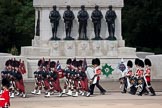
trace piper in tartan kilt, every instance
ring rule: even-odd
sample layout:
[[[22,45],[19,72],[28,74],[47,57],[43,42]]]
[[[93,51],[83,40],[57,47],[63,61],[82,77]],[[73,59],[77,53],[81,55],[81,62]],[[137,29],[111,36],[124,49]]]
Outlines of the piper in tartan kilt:
[[[50,59],[49,61],[45,61],[43,64],[42,78],[42,84],[44,88],[45,92],[45,96],[49,94],[48,91],[50,88],[49,78],[48,80],[49,76],[50,66]]]
[[[64,70],[64,74],[65,78],[64,83],[64,87],[62,93],[61,92],[59,96],[61,97],[64,93],[65,95],[67,90],[68,90],[68,95],[72,95],[71,86],[71,75],[72,71],[71,73],[72,67],[72,60],[70,57],[68,60],[67,58],[66,65],[66,66]]]
[[[33,91],[30,92],[33,94],[35,94],[40,95],[42,90],[42,82],[43,78],[42,80],[43,76],[42,78],[43,66],[43,60],[41,59],[39,60],[37,66],[38,64],[38,68],[34,73],[35,83],[35,87]],[[38,92],[37,93],[37,91],[38,91]]]
[[[49,87],[47,94],[44,96],[49,97],[51,93],[52,95],[54,93],[54,89],[55,90],[60,93],[62,92],[62,91],[59,80],[58,73],[56,69],[56,63],[57,62],[53,61],[51,62],[50,63],[50,68],[48,76],[48,80],[50,85],[50,89]]]
[[[8,79],[10,81],[11,79],[11,75],[10,75],[12,71],[11,62],[11,60],[7,60],[5,64],[5,68],[2,72],[1,70],[1,75],[2,81],[4,79]],[[3,91],[3,88],[1,84],[1,88],[0,95]]]
[[[80,87],[81,85],[80,90],[81,95],[85,95],[88,91],[88,80],[86,75],[85,70],[83,66],[83,61],[81,60],[80,59],[78,67],[78,71],[80,75],[79,74],[80,78],[79,76],[80,80]]]
[[[14,84],[15,88],[16,92],[17,90],[17,94],[15,95],[19,95],[25,98],[26,97],[25,88],[25,87],[22,74],[19,70],[19,65],[20,65],[19,61],[14,60],[12,65],[14,69],[12,72],[12,78],[13,76],[12,80],[13,78],[13,82],[15,85]]]

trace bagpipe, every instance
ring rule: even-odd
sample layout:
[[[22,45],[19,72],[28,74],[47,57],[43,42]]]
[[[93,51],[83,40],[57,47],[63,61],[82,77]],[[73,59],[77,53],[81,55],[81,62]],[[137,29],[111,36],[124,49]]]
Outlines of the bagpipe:
[[[51,81],[55,81],[58,77],[58,76],[57,72],[53,71],[51,71],[50,70],[48,79]]]

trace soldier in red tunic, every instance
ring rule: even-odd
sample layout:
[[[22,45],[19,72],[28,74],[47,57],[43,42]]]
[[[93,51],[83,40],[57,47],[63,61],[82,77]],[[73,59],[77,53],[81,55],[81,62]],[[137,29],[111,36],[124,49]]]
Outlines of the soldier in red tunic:
[[[127,66],[128,70],[125,76],[124,77],[124,85],[122,93],[126,93],[127,92],[128,84],[130,82],[127,82],[131,80],[130,79],[133,75],[132,69],[133,65],[132,61],[130,60],[127,62]]]
[[[5,78],[3,79],[2,80],[3,91],[2,94],[0,96],[0,107],[4,108],[8,108],[9,105],[10,107],[10,101],[9,90],[10,84],[8,79]]]
[[[146,85],[147,87],[150,91],[152,93],[151,96],[155,96],[156,95],[154,90],[151,85],[151,65],[152,65],[150,60],[149,59],[145,59],[144,61],[145,65],[145,71],[144,76],[146,81]]]
[[[136,70],[133,77],[130,79],[134,82],[130,88],[130,92],[129,93],[133,95],[135,95],[137,90],[137,86],[136,88],[137,84],[137,74],[139,70],[139,63],[140,59],[138,58],[136,58],[134,62],[136,67]]]
[[[144,75],[144,62],[141,60],[139,60],[139,71],[137,72],[138,82],[138,88],[140,88],[138,95],[138,96],[142,96],[143,94],[148,92],[146,88],[146,83]]]
[[[100,92],[103,96],[106,92],[106,91],[99,83],[101,72],[101,68],[99,67],[100,65],[100,59],[96,58],[92,60],[92,64],[94,69],[94,73],[95,73],[94,77],[91,82],[93,83],[90,85],[90,89],[88,95],[87,93],[87,97],[91,95],[93,95],[94,89],[96,85],[97,87],[100,91]],[[95,78],[97,78],[96,82],[95,80],[94,82]]]

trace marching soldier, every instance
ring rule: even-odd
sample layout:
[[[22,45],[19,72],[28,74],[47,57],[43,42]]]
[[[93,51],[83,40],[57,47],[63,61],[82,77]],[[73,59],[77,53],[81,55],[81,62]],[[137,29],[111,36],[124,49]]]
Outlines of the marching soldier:
[[[50,86],[49,90],[48,91],[47,95],[44,96],[49,97],[50,95],[50,94],[54,93],[54,89],[55,90],[60,93],[62,92],[62,91],[59,80],[58,73],[56,67],[56,62],[54,61],[53,60],[50,64],[50,70],[48,75],[48,79]]]
[[[136,70],[133,77],[131,78],[131,82],[133,82],[132,86],[130,88],[130,92],[129,93],[133,95],[135,95],[137,90],[137,74],[139,70],[139,63],[140,59],[138,58],[136,58],[134,62],[136,67]]]
[[[145,59],[144,61],[145,67],[145,71],[144,75],[146,83],[147,86],[151,93],[152,93],[151,96],[155,96],[156,94],[154,90],[151,85],[151,67],[152,65],[150,60],[149,59]]]
[[[11,75],[10,75],[12,71],[11,67],[11,63],[12,61],[11,60],[7,60],[5,64],[5,68],[2,72],[1,70],[1,76],[2,80],[5,79],[7,79],[10,83],[11,77]],[[1,88],[0,95],[3,91],[3,88],[1,84]]]
[[[0,107],[4,108],[8,108],[10,105],[10,98],[9,93],[10,81],[8,79],[4,78],[2,80],[3,91],[1,95],[0,96]]]
[[[33,91],[30,93],[40,95],[42,90],[42,78],[43,64],[43,60],[41,59],[39,60],[37,66],[38,64],[38,68],[34,73],[35,83],[35,87]],[[38,89],[38,93],[37,91]]]
[[[68,95],[72,95],[71,87],[70,83],[71,85],[70,73],[71,75],[72,65],[72,60],[70,57],[68,60],[67,58],[66,65],[66,66],[64,70],[64,74],[65,78],[64,83],[64,87],[62,93],[61,92],[59,96],[61,97],[63,94],[66,94],[67,89],[68,91],[67,95],[68,93]]]
[[[138,86],[140,90],[139,91],[138,96],[142,96],[142,94],[143,94],[147,91],[146,88],[146,84],[144,78],[143,74],[144,76],[144,62],[141,60],[139,60],[139,71],[137,73],[138,82]]]
[[[16,91],[18,93],[15,95],[19,95],[23,97],[26,97],[25,88],[23,80],[23,78],[22,73],[23,75],[26,71],[24,66],[24,62],[21,62],[21,60],[17,61],[16,59],[10,59],[6,61],[5,66],[6,66],[4,71],[1,72],[2,79],[4,79],[4,78],[8,80],[9,80],[11,85],[9,89],[10,91],[10,97],[14,97]]]
[[[124,78],[124,85],[122,93],[126,93],[127,91],[128,86],[130,86],[130,79],[133,75],[132,69],[133,65],[132,61],[130,59],[127,63],[127,66],[128,70]]]
[[[48,79],[49,75],[49,67],[50,61],[45,61],[43,64],[42,78],[42,84],[44,88],[45,92],[45,97],[49,95],[48,89],[49,91],[50,88],[50,84]]]
[[[85,67],[83,65],[83,61],[81,60],[77,63],[79,63],[78,66],[78,71],[80,75],[80,87],[81,85],[80,90],[82,92],[80,92],[82,96],[86,94],[88,91],[88,79],[85,72]]]
[[[13,65],[14,69],[12,74],[14,79],[16,90],[18,93],[17,95],[19,95],[25,98],[26,96],[24,83],[22,74],[19,70],[19,65],[20,65],[19,61],[14,60],[13,63]]]
[[[92,60],[92,64],[94,69],[94,73],[95,73],[93,80],[91,82],[93,81],[94,82],[95,78],[96,78],[96,79],[95,83],[92,83],[90,86],[90,89],[88,95],[87,93],[87,97],[90,97],[88,96],[93,95],[95,85],[96,86],[97,86],[103,96],[106,92],[105,88],[104,90],[103,88],[99,83],[100,78],[101,70],[99,66],[100,66],[100,60],[97,58],[96,58]]]

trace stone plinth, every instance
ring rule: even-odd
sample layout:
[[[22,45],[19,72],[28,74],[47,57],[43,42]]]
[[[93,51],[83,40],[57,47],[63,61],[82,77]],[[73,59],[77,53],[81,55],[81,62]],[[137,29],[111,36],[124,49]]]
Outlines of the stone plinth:
[[[97,57],[122,58],[132,58],[136,57],[136,49],[134,48],[124,47],[119,47],[123,45],[120,45],[120,43],[125,43],[117,40],[116,41],[102,40],[90,40],[86,41],[82,40],[64,41],[63,40],[59,41],[48,41],[35,40],[32,42],[36,42],[36,43],[33,43],[33,46],[23,47],[21,49],[21,55],[30,57],[31,56],[41,56],[60,57]],[[42,44],[35,44],[37,43],[41,43]],[[36,41],[40,41],[38,42]]]

